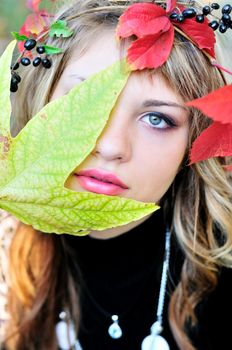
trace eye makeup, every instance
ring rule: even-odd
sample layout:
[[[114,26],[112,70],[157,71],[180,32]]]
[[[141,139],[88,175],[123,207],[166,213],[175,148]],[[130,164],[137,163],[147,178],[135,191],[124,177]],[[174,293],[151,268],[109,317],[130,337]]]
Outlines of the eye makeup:
[[[145,114],[139,119],[143,119],[148,118],[148,120],[152,129],[164,130],[173,128],[177,126],[174,120],[170,117],[163,113],[157,112],[150,112]],[[154,118],[152,123],[152,117]]]
[[[141,111],[143,116],[147,115],[148,114],[153,115],[164,120],[164,122],[166,122],[168,126],[172,127],[176,127],[180,126],[186,122],[189,111],[187,107],[178,103],[170,101],[165,101],[154,99],[148,99],[144,101],[143,101],[141,105],[137,107],[139,111]],[[148,109],[145,112],[144,109]]]

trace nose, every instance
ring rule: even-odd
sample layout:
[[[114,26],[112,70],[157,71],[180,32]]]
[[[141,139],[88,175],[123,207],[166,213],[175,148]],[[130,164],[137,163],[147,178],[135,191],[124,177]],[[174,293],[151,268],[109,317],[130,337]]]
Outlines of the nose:
[[[98,139],[95,147],[92,153],[97,156],[101,157],[107,161],[119,160],[122,162],[126,162],[130,159],[132,151],[132,139],[130,135],[130,131],[128,123],[126,120],[125,115],[114,110],[111,114],[107,124]]]

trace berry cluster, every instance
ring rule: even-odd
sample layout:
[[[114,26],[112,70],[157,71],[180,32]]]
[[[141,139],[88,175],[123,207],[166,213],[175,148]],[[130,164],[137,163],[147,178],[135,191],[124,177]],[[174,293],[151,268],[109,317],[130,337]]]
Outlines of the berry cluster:
[[[49,69],[52,65],[52,64],[51,60],[46,57],[42,57],[41,55],[45,54],[45,47],[43,46],[37,46],[37,41],[34,39],[29,39],[25,41],[24,45],[25,51],[23,52],[34,50],[32,49],[36,48],[36,52],[40,55],[38,57],[38,55],[34,58],[32,62],[33,66],[36,67],[42,64],[43,67]],[[20,64],[24,66],[30,66],[31,62],[30,58],[22,56],[13,66],[11,70],[12,73],[10,91],[15,93],[18,89],[18,84],[20,83],[21,79],[20,77],[15,71],[19,68]]]
[[[211,15],[213,10],[217,10],[220,9],[220,5],[217,3],[212,3],[211,6],[207,5],[202,8],[202,13],[198,14],[194,8],[187,8],[180,13],[178,13],[175,11],[170,15],[170,19],[175,22],[175,21],[180,23],[185,21],[185,19],[190,18],[196,18],[196,22],[201,23],[203,23],[205,19],[208,15]],[[214,20],[209,23],[209,25],[213,30],[217,30],[218,28],[221,33],[225,33],[229,28],[232,29],[232,19],[230,15],[230,14],[232,10],[232,5],[228,4],[227,4],[222,7],[221,12],[221,18],[217,20]]]

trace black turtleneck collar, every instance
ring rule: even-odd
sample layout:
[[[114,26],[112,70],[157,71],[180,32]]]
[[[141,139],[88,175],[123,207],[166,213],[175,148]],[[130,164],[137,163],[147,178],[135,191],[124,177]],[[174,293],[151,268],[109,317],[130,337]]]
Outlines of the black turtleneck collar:
[[[82,290],[81,304],[82,310],[82,319],[79,338],[84,350],[108,350],[141,349],[142,339],[149,334],[151,325],[155,321],[161,277],[165,246],[165,233],[166,229],[161,209],[152,214],[147,220],[123,234],[109,239],[97,239],[89,236],[79,237],[69,236],[65,237],[67,244],[72,247],[72,257],[78,265],[82,273],[84,284]],[[123,337],[117,340],[111,339],[106,331],[112,322],[108,315],[118,314],[120,324],[123,330]]]
[[[87,289],[82,286],[81,305],[82,314],[79,337],[83,350],[141,350],[141,342],[150,332],[150,328],[156,319],[157,308],[162,270],[165,245],[165,233],[166,229],[163,217],[162,208],[154,213],[140,225],[117,237],[105,240],[93,238],[88,236],[82,237],[66,236],[64,241],[71,247],[73,252],[69,257],[80,267]],[[224,319],[225,309],[229,315],[232,308],[231,297],[231,269],[224,269],[219,280],[219,284],[215,291],[202,301],[197,310],[200,324],[189,333],[198,350],[212,350],[222,348],[226,348],[230,341],[230,324],[225,322],[217,322]],[[172,238],[168,284],[163,314],[163,323],[164,329],[162,334],[169,344],[171,350],[179,350],[170,330],[168,320],[168,305],[171,293],[180,279],[180,272],[184,257],[174,237]],[[112,339],[108,334],[108,328],[113,322],[107,314],[119,314],[119,322],[124,335],[119,339]],[[99,305],[104,311],[99,310]]]
[[[132,259],[139,263],[149,260],[152,256],[152,260],[164,243],[165,229],[165,225],[163,221],[163,214],[160,208],[159,210],[153,213],[149,218],[139,225],[124,233],[116,237],[105,239],[94,238],[87,235],[82,237],[70,236],[64,238],[76,253],[76,257],[84,262],[88,265],[92,265],[94,261],[94,266],[99,266],[103,265],[104,269],[112,263],[114,266],[117,260],[127,260],[131,263]]]

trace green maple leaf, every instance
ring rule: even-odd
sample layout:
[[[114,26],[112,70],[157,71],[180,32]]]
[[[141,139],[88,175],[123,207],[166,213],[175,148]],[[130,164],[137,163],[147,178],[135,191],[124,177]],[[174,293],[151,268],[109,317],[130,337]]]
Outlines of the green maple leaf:
[[[45,52],[46,54],[51,55],[56,54],[63,53],[63,50],[59,48],[45,45],[43,46],[45,50]]]
[[[60,37],[69,37],[73,35],[73,31],[70,30],[67,25],[66,21],[62,20],[58,20],[55,22],[50,26],[49,35],[51,37],[55,36]]]
[[[1,78],[0,89],[0,147],[0,207],[16,216],[21,221],[32,226],[36,229],[49,233],[66,233],[76,235],[83,235],[88,233],[92,230],[102,230],[123,225],[141,218],[155,211],[158,207],[153,203],[145,203],[121,197],[103,195],[90,192],[76,192],[64,187],[67,178],[95,147],[98,138],[107,123],[111,111],[120,93],[126,84],[129,74],[125,62],[118,62],[75,87],[66,95],[49,103],[36,115],[31,119],[14,139],[10,133],[10,116],[11,112],[10,99],[10,73],[9,68],[15,41],[8,46],[0,61],[0,74]]]
[[[28,38],[28,37],[19,33],[14,31],[15,32],[11,32],[12,36],[18,41],[24,41],[30,38]]]

